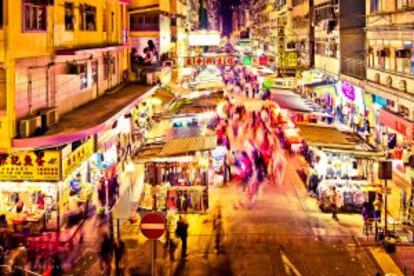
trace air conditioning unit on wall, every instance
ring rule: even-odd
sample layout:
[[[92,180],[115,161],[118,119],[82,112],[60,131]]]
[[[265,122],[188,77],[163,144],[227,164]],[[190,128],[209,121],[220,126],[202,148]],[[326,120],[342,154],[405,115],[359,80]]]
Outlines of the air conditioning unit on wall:
[[[30,116],[19,121],[19,133],[20,137],[25,138],[27,138],[33,136],[41,127],[41,116]]]
[[[57,124],[58,122],[59,117],[58,116],[58,112],[56,108],[54,106],[53,108],[49,108],[40,110],[39,113],[41,117],[41,121],[42,129],[45,130],[46,130],[53,126]]]

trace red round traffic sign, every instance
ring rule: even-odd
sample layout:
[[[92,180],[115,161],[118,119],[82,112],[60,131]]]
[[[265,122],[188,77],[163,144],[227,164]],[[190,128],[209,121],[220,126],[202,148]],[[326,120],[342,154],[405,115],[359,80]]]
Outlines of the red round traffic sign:
[[[166,222],[163,216],[157,213],[148,213],[143,216],[141,220],[140,227],[142,234],[149,239],[158,239],[164,234],[166,226]]]

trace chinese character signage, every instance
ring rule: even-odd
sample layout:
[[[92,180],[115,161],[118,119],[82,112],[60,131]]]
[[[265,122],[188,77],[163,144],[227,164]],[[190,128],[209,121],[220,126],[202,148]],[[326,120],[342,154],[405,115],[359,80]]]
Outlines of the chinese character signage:
[[[227,66],[231,66],[235,65],[236,61],[234,56],[228,55],[223,55],[219,56],[207,56],[209,57],[198,56],[193,58],[191,57],[185,57],[184,60],[184,64],[186,67],[197,66],[210,65],[223,66],[223,65]]]
[[[8,153],[0,153],[0,180],[17,180],[40,181],[58,181],[60,178],[60,152],[58,151],[47,150],[47,151],[24,152]]]
[[[91,156],[94,154],[95,150],[94,140],[95,139],[92,138],[88,139],[88,140],[65,157],[62,162],[62,177],[64,178],[67,176],[86,160]]]
[[[286,55],[284,59],[285,63],[285,67],[297,67],[297,61],[298,59],[297,52],[285,52]]]
[[[189,67],[193,65],[193,58],[189,57],[188,57],[184,59],[184,65],[187,67]]]

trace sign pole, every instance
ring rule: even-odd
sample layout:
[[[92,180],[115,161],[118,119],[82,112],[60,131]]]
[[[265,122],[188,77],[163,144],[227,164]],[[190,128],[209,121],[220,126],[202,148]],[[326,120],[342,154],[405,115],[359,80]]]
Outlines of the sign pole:
[[[154,276],[155,276],[155,264],[156,254],[155,249],[156,245],[156,241],[154,238],[152,241],[152,247],[151,254],[152,252],[151,256],[152,254],[151,261],[151,275]]]
[[[385,179],[385,184],[384,182],[385,189],[384,204],[384,212],[385,210],[384,219],[384,237],[387,237],[388,233],[388,198],[387,183],[387,179]]]

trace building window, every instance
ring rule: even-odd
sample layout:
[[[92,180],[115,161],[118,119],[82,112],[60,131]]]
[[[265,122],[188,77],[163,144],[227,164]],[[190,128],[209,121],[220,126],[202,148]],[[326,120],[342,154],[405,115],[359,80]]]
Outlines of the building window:
[[[0,68],[0,111],[5,111],[7,108],[7,99],[6,82],[6,70],[2,68]]]
[[[159,31],[159,13],[138,13],[136,14],[131,14],[130,17],[130,30],[133,31]]]
[[[0,29],[4,28],[3,27],[3,7],[4,1],[2,0],[0,0]]]
[[[65,30],[68,31],[74,31],[74,5],[75,4],[66,2],[64,5],[65,17]]]
[[[414,7],[414,0],[397,0],[397,9],[405,9],[409,8]]]
[[[47,20],[46,22],[47,14],[47,6],[40,1],[34,0],[24,0],[23,4],[24,12],[24,31],[46,31],[47,29]]]
[[[410,49],[402,49],[396,51],[396,57],[395,61],[396,65],[396,71],[399,72],[406,74],[410,74],[411,66],[411,53]]]
[[[84,89],[88,87],[87,69],[87,67],[86,63],[84,64],[78,64],[78,70],[80,78],[80,89]]]
[[[405,118],[408,118],[409,116],[409,110],[406,106],[400,105],[398,105],[398,111],[399,115]]]
[[[114,32],[115,30],[115,13],[113,12],[111,12],[111,31]]]
[[[107,13],[106,9],[103,9],[102,18],[102,31],[105,32],[107,31],[107,18],[106,13]]]
[[[80,25],[80,29],[83,31],[96,31],[96,7],[89,5],[85,4],[81,4],[79,7],[80,13],[80,21],[81,19]]]
[[[386,69],[386,57],[389,56],[389,49],[382,49],[377,51],[377,62],[376,66],[380,68],[381,69]]]
[[[399,83],[399,90],[403,91],[404,92],[408,91],[407,90],[407,82],[404,80],[400,80]]]

